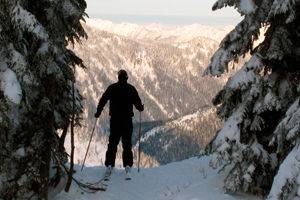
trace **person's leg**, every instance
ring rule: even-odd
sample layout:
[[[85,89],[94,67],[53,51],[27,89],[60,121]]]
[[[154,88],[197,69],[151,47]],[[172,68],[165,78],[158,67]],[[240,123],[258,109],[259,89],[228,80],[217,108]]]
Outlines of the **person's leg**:
[[[117,147],[119,143],[121,135],[120,129],[120,125],[118,120],[111,118],[110,123],[110,134],[109,139],[108,148],[106,152],[105,166],[109,166],[110,165],[114,167],[115,165],[115,160],[117,151]]]
[[[128,118],[130,119],[124,119],[122,125],[122,135],[123,153],[122,157],[123,159],[123,165],[124,167],[128,165],[128,166],[132,167],[133,163],[132,143],[131,139],[132,135],[133,128],[132,119],[133,118]]]

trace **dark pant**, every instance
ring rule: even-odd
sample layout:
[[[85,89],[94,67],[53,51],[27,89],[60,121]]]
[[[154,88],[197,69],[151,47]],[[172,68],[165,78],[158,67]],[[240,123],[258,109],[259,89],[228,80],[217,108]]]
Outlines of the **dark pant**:
[[[106,166],[110,165],[115,166],[115,160],[117,151],[117,147],[119,143],[121,137],[122,137],[123,151],[122,157],[123,159],[123,166],[129,165],[131,168],[133,164],[132,141],[131,143],[132,132],[133,130],[132,118],[114,118],[112,117],[110,121],[110,133],[108,147],[106,154],[106,158],[105,163]]]

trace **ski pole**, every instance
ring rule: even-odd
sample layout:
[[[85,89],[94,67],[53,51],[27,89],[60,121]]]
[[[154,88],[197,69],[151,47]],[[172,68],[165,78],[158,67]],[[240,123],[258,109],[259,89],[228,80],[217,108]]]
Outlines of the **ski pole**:
[[[139,151],[138,166],[138,174],[140,170],[140,151],[141,147],[140,143],[141,135],[141,113],[140,111],[140,116],[139,131]]]
[[[92,131],[92,132],[90,140],[88,146],[85,156],[82,166],[81,171],[83,170],[84,164],[89,150],[90,144],[94,133],[95,127],[98,119],[97,117]]]

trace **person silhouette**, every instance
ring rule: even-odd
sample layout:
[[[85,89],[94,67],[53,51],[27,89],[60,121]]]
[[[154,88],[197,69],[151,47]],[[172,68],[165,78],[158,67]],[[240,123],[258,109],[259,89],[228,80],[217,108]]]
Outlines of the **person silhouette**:
[[[131,142],[133,128],[132,117],[134,116],[133,109],[133,104],[140,112],[144,110],[144,106],[142,103],[137,91],[135,87],[127,83],[128,77],[126,70],[120,70],[118,73],[118,82],[113,84],[109,86],[100,99],[95,116],[98,119],[107,101],[110,101],[109,114],[111,118],[110,121],[110,133],[108,147],[106,154],[105,161],[105,165],[110,173],[115,166],[115,161],[116,157],[117,147],[121,138],[122,138],[122,143],[123,151],[122,155],[123,165],[125,167],[126,173],[130,173],[133,164],[132,141]]]

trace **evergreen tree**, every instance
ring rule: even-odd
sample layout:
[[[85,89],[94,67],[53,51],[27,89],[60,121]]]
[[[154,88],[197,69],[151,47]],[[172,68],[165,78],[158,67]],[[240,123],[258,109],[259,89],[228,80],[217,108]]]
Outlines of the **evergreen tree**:
[[[210,143],[199,155],[214,154],[210,164],[214,169],[219,165],[224,165],[221,170],[230,165],[232,167],[224,182],[224,190],[234,192],[241,190],[260,195],[268,195],[268,199],[286,199],[291,197],[300,196],[300,162],[299,138],[300,128],[299,114],[300,75],[299,71],[300,39],[300,1],[296,0],[219,0],[213,5],[213,10],[233,5],[244,18],[222,41],[218,50],[211,59],[211,63],[205,71],[204,75],[220,76],[228,70],[228,64],[249,53],[251,54],[250,60],[230,78],[222,90],[217,94],[213,100],[214,105],[217,106],[217,113],[219,117],[226,120],[225,124]],[[254,41],[258,39],[261,27],[266,31],[264,41],[254,47]]]
[[[86,34],[80,23],[85,14],[86,2],[82,0],[0,0],[0,124],[1,128],[0,157],[0,198],[13,199],[28,195],[35,195],[40,199],[48,199],[48,190],[51,184],[55,187],[64,175],[61,163],[66,163],[66,153],[58,151],[59,141],[57,130],[68,126],[73,113],[72,92],[72,86],[75,82],[74,71],[76,66],[84,67],[81,59],[76,56],[73,51],[67,49],[67,45],[79,41],[80,37],[86,37]],[[81,99],[76,89],[76,101],[75,108],[76,115],[82,112]]]

